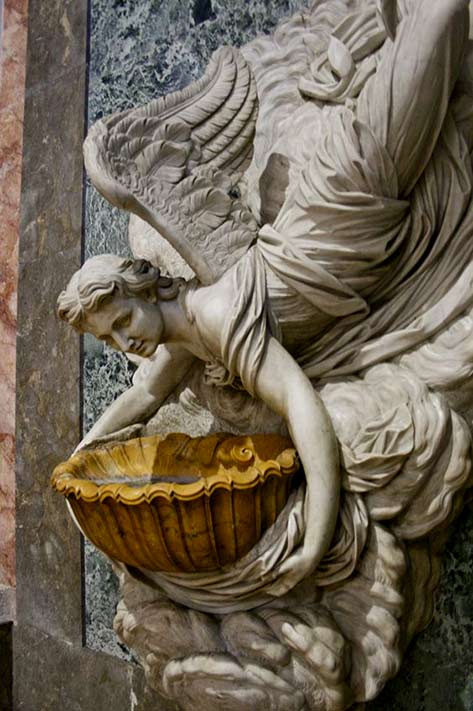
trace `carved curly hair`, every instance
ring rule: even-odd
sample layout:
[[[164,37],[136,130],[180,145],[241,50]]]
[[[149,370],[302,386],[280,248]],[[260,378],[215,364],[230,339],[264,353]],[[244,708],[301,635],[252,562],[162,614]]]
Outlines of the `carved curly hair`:
[[[158,286],[164,290],[164,294],[160,290],[160,298],[169,299],[174,298],[178,291],[179,282],[170,278],[160,276],[160,270],[144,259],[126,259],[110,254],[105,254],[89,258],[80,269],[74,273],[65,290],[60,293],[57,302],[57,313],[59,317],[78,330],[83,332],[83,322],[87,313],[96,312],[102,304],[115,295],[128,296],[139,296],[151,290],[157,291]]]

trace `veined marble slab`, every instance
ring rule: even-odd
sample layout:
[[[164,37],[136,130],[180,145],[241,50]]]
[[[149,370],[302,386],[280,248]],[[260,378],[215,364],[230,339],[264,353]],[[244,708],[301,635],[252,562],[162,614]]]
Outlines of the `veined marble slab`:
[[[0,240],[0,465],[0,585],[15,586],[15,453],[15,366],[18,260],[18,245],[23,119],[24,86],[25,82],[27,0],[6,0],[1,3],[0,14],[1,33],[0,43],[0,213],[2,220],[2,234]],[[0,608],[2,594],[0,589]]]

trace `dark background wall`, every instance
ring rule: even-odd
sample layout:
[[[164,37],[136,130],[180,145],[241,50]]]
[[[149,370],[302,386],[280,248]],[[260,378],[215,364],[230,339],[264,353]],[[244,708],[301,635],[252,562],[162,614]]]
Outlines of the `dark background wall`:
[[[0,711],[9,711],[12,707],[12,686],[13,670],[12,647],[12,631],[13,623],[0,624]]]

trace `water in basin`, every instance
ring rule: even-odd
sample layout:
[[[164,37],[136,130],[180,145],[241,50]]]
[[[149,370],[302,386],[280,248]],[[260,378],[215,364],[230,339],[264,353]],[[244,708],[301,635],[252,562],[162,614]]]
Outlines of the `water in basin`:
[[[102,478],[93,479],[93,482],[99,486],[111,484],[124,484],[136,488],[151,484],[164,483],[168,483],[191,484],[199,481],[199,477],[194,475],[180,475],[176,474],[172,475],[164,475],[150,474],[148,475],[143,475],[140,477],[123,477],[113,476]]]

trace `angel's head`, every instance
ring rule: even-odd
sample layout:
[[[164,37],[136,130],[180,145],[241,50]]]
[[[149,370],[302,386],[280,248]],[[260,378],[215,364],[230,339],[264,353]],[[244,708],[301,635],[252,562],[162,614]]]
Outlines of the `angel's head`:
[[[118,350],[129,352],[145,357],[152,355],[162,339],[165,326],[158,301],[163,298],[167,300],[176,297],[178,290],[178,283],[167,277],[161,277],[158,269],[145,260],[124,259],[114,255],[107,254],[90,258],[72,277],[66,288],[58,297],[57,310],[59,317],[81,332],[89,332]]]

